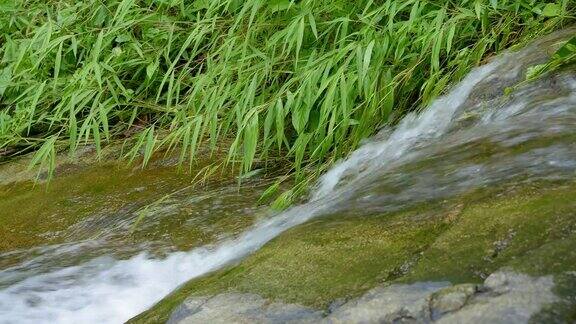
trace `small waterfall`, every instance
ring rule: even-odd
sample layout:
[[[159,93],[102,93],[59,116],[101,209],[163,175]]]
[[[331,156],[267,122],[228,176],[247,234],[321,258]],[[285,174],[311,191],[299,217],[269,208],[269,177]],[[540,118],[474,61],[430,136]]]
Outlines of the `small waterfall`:
[[[320,179],[318,187],[314,195],[314,200],[331,195],[343,178],[360,178],[374,168],[382,168],[402,158],[419,141],[431,140],[442,135],[448,130],[455,115],[465,102],[476,85],[486,78],[504,62],[509,58],[504,57],[491,63],[473,70],[467,77],[448,94],[435,100],[422,114],[418,115],[413,113],[405,117],[394,132],[387,138],[381,141],[370,141],[352,153],[349,158],[337,164]]]
[[[576,134],[572,127],[576,122],[576,80],[570,75],[558,76],[552,81],[543,80],[523,87],[508,98],[497,96],[479,101],[473,96],[486,85],[515,82],[520,76],[519,62],[525,62],[531,51],[530,47],[520,53],[506,54],[471,72],[463,81],[421,113],[408,115],[393,131],[387,130],[370,140],[344,160],[338,163],[320,179],[310,202],[292,208],[259,223],[237,237],[212,246],[199,247],[188,252],[175,252],[162,259],[155,259],[145,253],[123,260],[102,256],[74,266],[42,272],[10,284],[0,290],[0,323],[121,323],[143,311],[183,283],[246,256],[286,230],[319,216],[336,211],[365,210],[383,211],[401,208],[407,204],[450,196],[468,190],[510,179],[526,180],[573,177],[576,166],[576,151],[573,143],[562,138]],[[553,143],[520,152],[510,152],[508,148],[542,138],[551,138]],[[471,144],[481,142],[490,144],[497,148],[480,161],[469,159],[481,155]],[[8,269],[0,272],[1,277],[26,270]],[[428,162],[426,167],[413,167],[422,160]],[[50,253],[59,254],[59,248],[53,248]],[[546,82],[556,82],[551,88]]]

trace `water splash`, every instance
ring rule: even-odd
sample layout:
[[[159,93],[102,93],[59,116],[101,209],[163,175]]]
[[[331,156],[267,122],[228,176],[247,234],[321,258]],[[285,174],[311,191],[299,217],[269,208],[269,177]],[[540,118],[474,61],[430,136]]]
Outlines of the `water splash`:
[[[366,144],[351,154],[349,158],[337,164],[320,179],[318,187],[312,200],[318,200],[332,194],[337,185],[346,177],[358,178],[363,174],[370,173],[369,169],[385,167],[400,159],[412,148],[416,146],[418,142],[440,136],[447,131],[455,114],[465,102],[476,85],[481,81],[485,79],[507,59],[503,58],[478,68],[473,71],[457,86],[446,96],[438,98],[421,115],[413,114],[406,116],[395,131],[385,141],[373,141]]]

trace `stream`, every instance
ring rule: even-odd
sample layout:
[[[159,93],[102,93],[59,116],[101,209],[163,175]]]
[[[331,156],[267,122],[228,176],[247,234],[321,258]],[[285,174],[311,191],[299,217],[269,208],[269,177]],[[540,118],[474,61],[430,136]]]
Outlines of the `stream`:
[[[503,96],[502,89],[513,85],[523,78],[521,67],[541,62],[543,58],[533,53],[544,43],[552,43],[561,35],[544,39],[518,52],[504,54],[473,70],[457,85],[421,112],[408,115],[395,128],[385,128],[345,159],[335,165],[319,179],[308,202],[278,213],[257,205],[258,197],[271,182],[266,179],[255,178],[247,182],[248,190],[239,190],[234,182],[199,190],[178,187],[176,179],[162,187],[157,178],[143,179],[150,188],[152,197],[155,190],[170,195],[148,211],[141,225],[141,238],[134,240],[125,239],[135,218],[138,205],[113,211],[105,209],[86,212],[87,216],[68,225],[58,232],[46,230],[45,235],[59,236],[60,241],[48,244],[40,242],[10,250],[0,250],[0,323],[122,323],[144,311],[185,282],[242,259],[282,233],[311,219],[336,213],[349,215],[379,213],[401,210],[417,204],[450,198],[475,190],[507,183],[519,185],[544,181],[566,181],[576,178],[576,80],[575,74],[560,73],[515,88],[509,95]],[[127,184],[137,194],[142,183]],[[155,235],[161,225],[171,234]],[[72,204],[84,204],[80,194]],[[119,199],[124,203],[130,202],[130,195]],[[190,239],[190,231],[198,231],[194,239]],[[103,198],[101,206],[106,206],[107,198]]]

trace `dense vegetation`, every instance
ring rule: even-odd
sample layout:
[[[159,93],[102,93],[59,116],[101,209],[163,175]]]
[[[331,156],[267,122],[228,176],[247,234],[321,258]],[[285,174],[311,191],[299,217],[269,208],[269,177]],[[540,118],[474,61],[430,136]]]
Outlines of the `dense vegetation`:
[[[300,172],[303,166],[316,166],[343,156],[382,125],[428,102],[485,57],[535,36],[567,25],[574,19],[575,1],[563,0],[548,3],[534,0],[359,0],[355,1],[323,0],[111,0],[107,1],[91,0],[0,0],[0,157],[37,151],[32,163],[52,167],[57,152],[68,148],[72,153],[83,143],[94,144],[98,152],[109,141],[126,140],[130,144],[124,154],[128,157],[143,155],[145,164],[155,151],[177,149],[183,162],[192,161],[198,146],[226,147],[229,161],[238,162],[243,172],[251,170],[255,162],[283,159],[292,171]]]

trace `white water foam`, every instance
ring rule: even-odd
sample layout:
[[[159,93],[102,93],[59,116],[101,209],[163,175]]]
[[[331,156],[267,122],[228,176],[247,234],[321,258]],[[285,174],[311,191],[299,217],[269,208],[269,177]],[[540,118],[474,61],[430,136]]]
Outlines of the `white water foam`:
[[[422,114],[408,116],[387,139],[367,143],[324,175],[318,185],[318,189],[309,203],[297,206],[256,225],[237,238],[212,247],[197,248],[190,251],[173,253],[164,259],[154,259],[143,253],[126,260],[116,260],[109,257],[100,257],[83,264],[30,277],[0,291],[0,323],[121,323],[142,312],[186,281],[219,268],[251,253],[287,229],[303,223],[329,209],[344,198],[347,186],[340,184],[344,178],[360,179],[372,168],[383,166],[407,154],[415,143],[437,137],[446,132],[458,108],[465,102],[475,85],[486,78],[507,58],[505,57],[474,70],[446,96],[438,99]]]
[[[361,178],[357,172],[368,173],[370,169],[382,167],[391,162],[398,159],[406,154],[416,142],[440,136],[448,130],[455,114],[466,100],[476,85],[481,81],[486,79],[506,58],[506,55],[498,60],[478,68],[473,71],[447,95],[436,99],[424,112],[419,115],[413,113],[406,116],[391,135],[384,141],[371,142],[364,145],[355,151],[346,159],[332,167],[320,180],[312,200],[318,200],[332,194],[335,189],[342,179],[351,175],[353,179]]]
[[[318,209],[310,205],[297,207],[259,224],[236,239],[225,242],[215,247],[198,248],[188,252],[173,253],[164,259],[153,259],[142,253],[127,260],[115,260],[109,257],[101,257],[84,264],[28,278],[0,291],[0,323],[122,323],[146,309],[187,280],[199,276],[245,256],[260,247],[265,243],[287,229],[304,222],[313,216]]]

